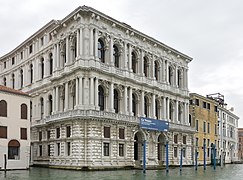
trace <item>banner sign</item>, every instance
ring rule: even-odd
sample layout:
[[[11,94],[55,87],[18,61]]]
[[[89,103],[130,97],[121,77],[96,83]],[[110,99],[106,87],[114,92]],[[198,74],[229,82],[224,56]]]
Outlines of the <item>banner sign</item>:
[[[142,129],[153,130],[157,131],[168,132],[169,130],[169,122],[167,121],[155,119],[148,118],[142,117],[140,117],[140,126]]]

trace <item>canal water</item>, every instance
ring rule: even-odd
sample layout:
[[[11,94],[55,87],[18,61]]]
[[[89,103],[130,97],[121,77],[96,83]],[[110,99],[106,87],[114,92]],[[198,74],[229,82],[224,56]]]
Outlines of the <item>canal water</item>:
[[[243,180],[243,164],[226,165],[222,167],[217,167],[215,171],[212,166],[207,166],[207,168],[204,172],[203,166],[199,167],[197,171],[192,167],[184,167],[180,173],[179,168],[170,169],[168,173],[165,172],[165,170],[147,170],[145,175],[141,170],[128,170],[106,171],[83,171],[63,170],[43,168],[32,168],[29,170],[23,170],[7,171],[6,173],[0,170],[0,179],[3,180],[64,180],[97,180],[160,180],[158,179],[165,180],[225,180]]]

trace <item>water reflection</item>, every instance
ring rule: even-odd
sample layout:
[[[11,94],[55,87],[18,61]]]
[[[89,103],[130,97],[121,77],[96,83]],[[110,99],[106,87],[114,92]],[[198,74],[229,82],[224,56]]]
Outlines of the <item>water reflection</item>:
[[[187,180],[203,180],[207,179],[224,180],[238,180],[243,179],[243,164],[236,165],[227,165],[221,168],[217,166],[216,171],[209,165],[204,172],[203,167],[198,167],[198,170],[196,172],[194,167],[183,167],[181,173],[179,168],[170,169],[168,173],[164,170],[147,170],[145,175],[142,170],[130,170],[108,171],[83,171],[63,170],[43,168],[31,168],[29,171],[25,170],[8,171],[5,173],[4,171],[0,171],[0,179],[17,180],[21,179],[22,180],[67,180],[65,179],[72,180],[78,179],[93,180],[138,180],[154,180],[161,179],[176,180],[180,179]]]

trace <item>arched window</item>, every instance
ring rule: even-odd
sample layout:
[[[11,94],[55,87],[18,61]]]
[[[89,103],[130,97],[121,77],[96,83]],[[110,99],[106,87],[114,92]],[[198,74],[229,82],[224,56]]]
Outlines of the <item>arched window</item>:
[[[98,103],[101,111],[104,111],[105,101],[104,90],[102,86],[99,86],[98,89],[99,93],[98,91],[99,101]]]
[[[40,100],[40,104],[41,108],[40,111],[41,109],[41,115],[40,113],[41,116],[41,120],[43,118],[44,112],[44,99],[42,97]]]
[[[6,86],[7,85],[6,78],[5,76],[3,79],[3,85]]]
[[[1,100],[0,103],[0,117],[7,117],[7,102],[5,100]]]
[[[158,61],[155,61],[154,68],[154,76],[156,80],[159,80],[159,65]]]
[[[49,101],[49,115],[51,115],[53,111],[53,107],[52,109],[53,104],[52,95],[49,95],[48,99]]]
[[[136,73],[137,71],[137,57],[135,53],[133,51],[132,53],[132,69],[133,73]]]
[[[113,45],[113,59],[115,67],[119,68],[119,51],[116,45]]]
[[[20,159],[19,155],[20,143],[16,140],[11,140],[10,142],[9,140],[8,147],[8,159],[20,160],[18,159]]]
[[[44,58],[41,58],[41,79],[45,78],[44,77]]]
[[[21,68],[20,73],[20,87],[23,88],[23,70]]]
[[[145,96],[144,99],[144,114],[147,118],[149,115],[149,102],[148,97]]]
[[[27,119],[27,105],[25,104],[21,104],[21,119]]]
[[[132,95],[132,111],[134,116],[138,115],[137,114],[136,100],[136,97],[133,93]]]
[[[119,97],[118,92],[115,88],[114,90],[114,105],[115,113],[118,113],[119,111]]]
[[[98,58],[102,61],[100,62],[105,63],[105,50],[104,43],[100,38],[98,41]]]
[[[12,87],[14,90],[15,86],[15,76],[16,75],[12,74]]]
[[[50,67],[49,65],[50,69],[50,75],[52,75],[53,71],[53,56],[51,52],[49,55],[49,63]]]
[[[30,83],[33,83],[33,64],[30,64]]]
[[[148,71],[149,69],[148,59],[145,57],[144,58],[144,73],[145,77],[148,77],[149,75]]]

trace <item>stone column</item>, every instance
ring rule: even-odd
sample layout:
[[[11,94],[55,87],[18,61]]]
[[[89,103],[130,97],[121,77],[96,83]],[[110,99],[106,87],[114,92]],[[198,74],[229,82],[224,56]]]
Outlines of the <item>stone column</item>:
[[[169,75],[170,77],[169,73],[168,62],[167,60],[165,66],[166,64],[166,82],[168,85],[169,81]]]
[[[85,58],[89,58],[88,57],[90,53],[89,48],[90,50],[90,44],[89,46],[90,40],[90,35],[89,30],[87,26],[85,26],[83,30],[83,46],[84,44],[83,51],[83,56],[84,54]]]
[[[188,69],[185,69],[185,78],[184,76],[185,84],[185,89],[188,89]]]
[[[90,45],[90,56],[94,56],[94,48],[93,44],[94,46],[93,33],[93,28],[90,28],[90,33],[89,38],[90,36],[90,43],[89,41]]]
[[[54,44],[53,49],[53,72],[55,72],[57,67],[57,46],[58,45]]]
[[[141,48],[140,62],[140,68],[139,72],[140,70],[140,75],[142,76],[146,75],[144,73],[144,52]]]
[[[69,38],[67,35],[66,40],[66,64],[64,65],[68,65],[70,62],[70,55],[69,57],[70,54],[69,49],[70,47],[69,42]]]
[[[167,111],[166,115],[169,122],[171,120],[169,119],[170,117],[170,100],[171,99],[167,98]]]
[[[144,107],[144,91],[141,91],[141,95],[140,106],[141,106],[140,108],[141,112],[140,110],[140,116],[143,117],[145,116]]]
[[[85,107],[86,109],[89,104],[89,90],[90,82],[87,76],[85,76],[83,83],[83,104]]]
[[[183,124],[188,125],[189,123],[189,116],[188,103],[185,102],[184,105],[184,119]]]
[[[94,41],[95,39],[94,44],[94,49],[95,55],[95,59],[98,59],[98,33],[97,29],[93,29],[95,30],[94,37]]]
[[[114,84],[112,81],[110,84],[109,97],[110,102],[109,100],[110,104],[110,111],[113,112],[114,112]]]
[[[52,94],[52,114],[55,114],[56,112],[56,87],[53,87]]]
[[[124,41],[124,48],[123,53],[124,59],[123,63],[125,63],[121,66],[123,66],[122,69],[123,67],[126,71],[128,67],[127,66],[127,43],[128,42]]]
[[[79,104],[79,79],[77,76],[76,81],[75,90],[75,94],[76,106],[75,108],[77,108]]]
[[[78,30],[80,30],[80,36],[78,37],[80,37],[79,41],[80,45],[79,48],[80,46],[80,56],[84,55],[83,54],[83,27],[82,27]]]
[[[76,39],[77,58],[79,58],[80,57],[80,30],[78,28],[76,32],[77,32],[77,38]],[[75,103],[78,104],[78,103]],[[77,102],[77,101],[76,101]]]
[[[79,105],[81,105],[82,107],[83,103],[83,79],[80,75],[79,77],[79,94],[78,92],[79,96]]]
[[[110,44],[108,45],[110,45],[109,49],[110,59],[110,63],[108,63],[112,66],[114,66],[113,53],[113,37],[111,36],[110,40]]]
[[[174,76],[175,87],[178,87],[178,67],[176,65],[175,70],[175,78]]]
[[[132,113],[132,89],[130,86],[129,91],[129,113],[132,117],[133,114]]]
[[[150,70],[151,69],[150,77],[154,79],[155,79],[155,73],[154,68],[155,64],[154,66],[155,62],[155,58],[153,54],[152,56],[151,66]],[[158,80],[159,80],[159,79],[158,78]]]
[[[94,84],[95,83],[94,87],[95,85],[95,90],[94,94],[95,98],[95,106],[96,110],[99,110],[98,99],[99,98],[98,93],[98,87],[99,85],[98,80],[99,82],[98,78],[93,79],[95,80]]]
[[[128,64],[129,68],[128,68],[131,73],[132,71],[132,57],[131,46],[132,45],[128,44]]]
[[[179,123],[178,120],[178,105],[179,107],[178,102],[179,101],[175,100],[175,113],[174,111],[175,119],[174,117],[175,123]]]
[[[156,119],[156,112],[155,99],[155,94],[152,94],[152,112],[151,117],[155,119]],[[157,118],[158,118],[158,117],[157,116]]]
[[[59,108],[59,97],[60,99],[59,92],[59,86],[58,86],[55,88],[56,92],[56,97],[55,101],[56,105],[56,111],[55,109],[56,113],[58,113],[60,109]]]
[[[70,108],[68,106],[69,104],[69,88],[68,84],[70,83],[66,82],[65,85],[65,102],[64,111],[66,111]]]
[[[123,99],[124,102],[124,114],[127,114],[127,86],[124,86],[124,98],[123,96],[124,100]]]
[[[90,106],[92,106],[93,108],[94,104],[94,77],[90,77]]]
[[[60,67],[60,46],[58,42],[57,44],[56,47],[57,45],[56,56],[56,69],[59,69]]]

